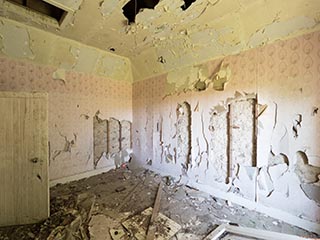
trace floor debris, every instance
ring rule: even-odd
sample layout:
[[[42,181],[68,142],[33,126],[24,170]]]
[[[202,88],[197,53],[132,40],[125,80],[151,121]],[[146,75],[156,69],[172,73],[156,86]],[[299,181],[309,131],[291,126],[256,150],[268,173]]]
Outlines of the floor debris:
[[[37,224],[7,227],[0,228],[0,240],[28,240],[32,239],[43,240],[77,240],[82,239],[87,240],[114,240],[145,239],[148,226],[158,189],[159,183],[163,182],[158,216],[155,221],[157,228],[155,239],[172,240],[202,239],[218,225],[232,222],[240,226],[307,237],[320,237],[315,234],[267,216],[215,197],[192,188],[182,185],[173,178],[168,182],[166,177],[144,169],[131,170],[123,169],[117,169],[99,175],[65,184],[60,184],[50,189],[50,206],[51,216],[46,220]]]

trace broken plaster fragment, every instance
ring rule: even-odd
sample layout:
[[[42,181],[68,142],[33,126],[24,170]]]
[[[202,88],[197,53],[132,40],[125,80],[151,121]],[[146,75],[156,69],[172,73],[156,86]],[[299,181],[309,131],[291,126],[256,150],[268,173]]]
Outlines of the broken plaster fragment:
[[[294,120],[293,127],[292,127],[294,138],[297,138],[298,136],[298,129],[301,128],[302,116],[301,114],[297,114]]]
[[[312,112],[312,116],[314,116],[318,114],[318,112],[319,108],[317,107],[313,107]]]
[[[230,79],[231,75],[231,70],[229,66],[230,65],[225,65],[223,64],[225,63],[221,62],[219,68],[217,72],[215,73],[214,74],[212,78],[213,89],[217,90],[218,91],[223,91],[225,88],[225,86]]]
[[[118,6],[119,2],[119,0],[105,0],[101,3],[100,8],[100,12],[104,18],[105,17],[110,16],[114,11],[117,6]]]
[[[197,83],[196,81],[195,88],[197,91],[202,91],[206,90],[207,86],[206,82],[204,81],[199,80]]]
[[[271,166],[281,164],[287,164],[287,165],[289,164],[289,160],[287,156],[285,154],[281,153],[279,155],[275,155],[271,150],[269,156],[268,161],[268,165]]]
[[[239,169],[236,177],[233,182],[233,186],[239,189],[240,191],[240,195],[243,195],[245,198],[250,199],[254,201],[255,199],[255,188],[257,172],[258,169],[256,167],[244,166],[239,164],[238,169]]]
[[[162,64],[166,63],[166,61],[163,56],[161,56],[158,58],[158,62],[162,63]]]
[[[268,168],[268,172],[270,176],[273,183],[277,182],[279,179],[280,178],[288,171],[288,165],[286,164],[276,164],[278,165],[270,166]]]
[[[256,118],[260,117],[264,112],[267,108],[269,106],[265,104],[264,105],[260,104],[258,104],[257,109],[258,107],[257,111]]]
[[[125,239],[123,238],[127,236],[127,235],[123,228],[119,229],[110,229],[110,234],[113,240],[118,240]]]
[[[317,167],[310,165],[309,164],[308,158],[305,152],[301,151],[298,151],[296,154],[296,160],[295,170],[294,170],[297,175],[302,183],[313,183],[317,181],[318,181],[318,176],[320,173],[320,167]]]
[[[52,78],[55,80],[59,80],[64,84],[66,84],[66,74],[65,69],[62,69],[61,68],[57,69],[54,73],[53,71]]]
[[[265,197],[269,197],[271,193],[272,193],[274,189],[270,174],[269,173],[267,167],[262,167],[259,172],[259,174],[257,178],[258,183],[258,187],[261,194]]]

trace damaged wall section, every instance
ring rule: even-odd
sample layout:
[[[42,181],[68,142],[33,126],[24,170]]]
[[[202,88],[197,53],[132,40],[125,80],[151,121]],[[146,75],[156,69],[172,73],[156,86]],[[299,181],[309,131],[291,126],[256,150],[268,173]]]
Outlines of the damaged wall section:
[[[188,170],[189,164],[190,164],[191,146],[191,111],[189,103],[185,102],[181,103],[183,104],[178,104],[176,111],[177,117],[177,124],[176,122],[177,132],[177,163],[182,165],[182,166],[184,170]]]
[[[73,71],[66,71],[63,75],[64,80],[56,80],[53,76],[56,68],[51,66],[37,65],[27,61],[18,61],[2,56],[0,59],[0,91],[6,91],[29,92],[48,92],[49,96],[48,104],[49,134],[49,152],[50,164],[49,168],[51,180],[57,179],[89,171],[94,170],[94,162],[97,162],[97,157],[94,158],[94,152],[101,156],[102,149],[106,147],[105,142],[95,140],[95,142],[98,146],[94,149],[94,134],[106,139],[105,127],[106,121],[99,125],[99,121],[96,117],[93,124],[93,119],[96,115],[97,109],[100,109],[99,119],[104,119],[112,118],[132,120],[132,86],[130,82],[112,80],[94,75],[80,73]],[[99,162],[97,168],[108,167],[107,163],[103,162]],[[114,167],[113,161],[111,166]]]
[[[131,122],[126,120],[120,121],[114,118],[104,119],[100,119],[98,115],[101,113],[98,111],[93,119],[94,123],[93,126],[94,130],[94,168],[97,168],[98,164],[105,166],[105,165],[109,165],[119,167],[122,163],[130,161],[131,157],[132,150],[131,135]]]
[[[320,224],[319,188],[320,160],[319,144],[320,140],[320,119],[316,109],[320,100],[318,75],[320,62],[318,55],[320,44],[320,31],[284,41],[280,41],[236,55],[194,66],[178,69],[160,76],[134,83],[133,88],[133,147],[136,161],[145,164],[145,159],[152,159],[151,169],[179,177],[182,181],[195,182],[207,185],[219,192],[227,193],[226,198],[231,201],[239,197],[286,212],[300,220],[306,220]],[[180,114],[176,114],[178,103],[189,102],[191,113],[191,151],[188,168],[180,163],[187,159],[183,154],[183,160],[175,162],[177,154],[177,147],[180,131],[188,132],[186,127],[179,129]],[[152,149],[141,150],[143,146],[138,144],[143,141],[152,143]],[[214,83],[217,79],[221,80],[218,87],[214,89]],[[161,157],[156,159],[156,153],[160,153]],[[148,119],[155,119],[150,123]],[[186,140],[183,146],[187,146]]]

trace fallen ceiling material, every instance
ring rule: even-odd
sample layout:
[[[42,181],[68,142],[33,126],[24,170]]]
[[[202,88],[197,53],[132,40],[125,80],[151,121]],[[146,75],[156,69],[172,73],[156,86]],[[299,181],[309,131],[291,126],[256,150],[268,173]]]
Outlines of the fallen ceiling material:
[[[182,240],[203,240],[215,226],[230,222],[246,227],[261,229],[276,232],[284,232],[305,237],[317,237],[317,235],[262,214],[218,198],[213,197],[206,193],[182,184],[172,177],[160,175],[144,169],[139,169],[132,171],[124,169],[116,169],[103,174],[65,184],[60,184],[50,189],[50,204],[51,216],[46,220],[37,224],[0,228],[0,239],[20,239],[75,240],[79,239],[104,240],[127,240],[132,239],[140,234],[145,237],[153,207],[156,208],[155,201],[160,182],[163,182],[158,216],[154,222],[159,229],[155,239],[162,239],[169,240],[174,235],[173,239]]]

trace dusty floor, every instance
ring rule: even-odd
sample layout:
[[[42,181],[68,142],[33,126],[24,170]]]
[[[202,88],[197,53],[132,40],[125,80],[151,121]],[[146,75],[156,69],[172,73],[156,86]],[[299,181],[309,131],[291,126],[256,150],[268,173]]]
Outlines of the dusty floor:
[[[317,237],[317,235],[264,215],[211,196],[207,194],[180,184],[169,177],[163,177],[150,171],[141,169],[133,172],[128,170],[119,169],[81,180],[57,186],[50,189],[51,205],[51,217],[42,223],[24,226],[0,228],[0,239],[42,239],[54,240],[59,239],[102,239],[142,239],[137,235],[138,229],[130,229],[131,235],[122,225],[124,221],[136,215],[137,225],[148,225],[148,221],[142,219],[140,213],[149,207],[153,206],[160,180],[165,182],[161,198],[160,213],[173,220],[176,224],[169,220],[162,223],[168,227],[162,233],[163,239],[184,240],[190,239],[194,240],[201,239],[205,236],[219,224],[231,222],[242,226],[293,234],[306,237]],[[180,224],[181,228],[173,237],[168,237],[167,231],[178,230]]]

